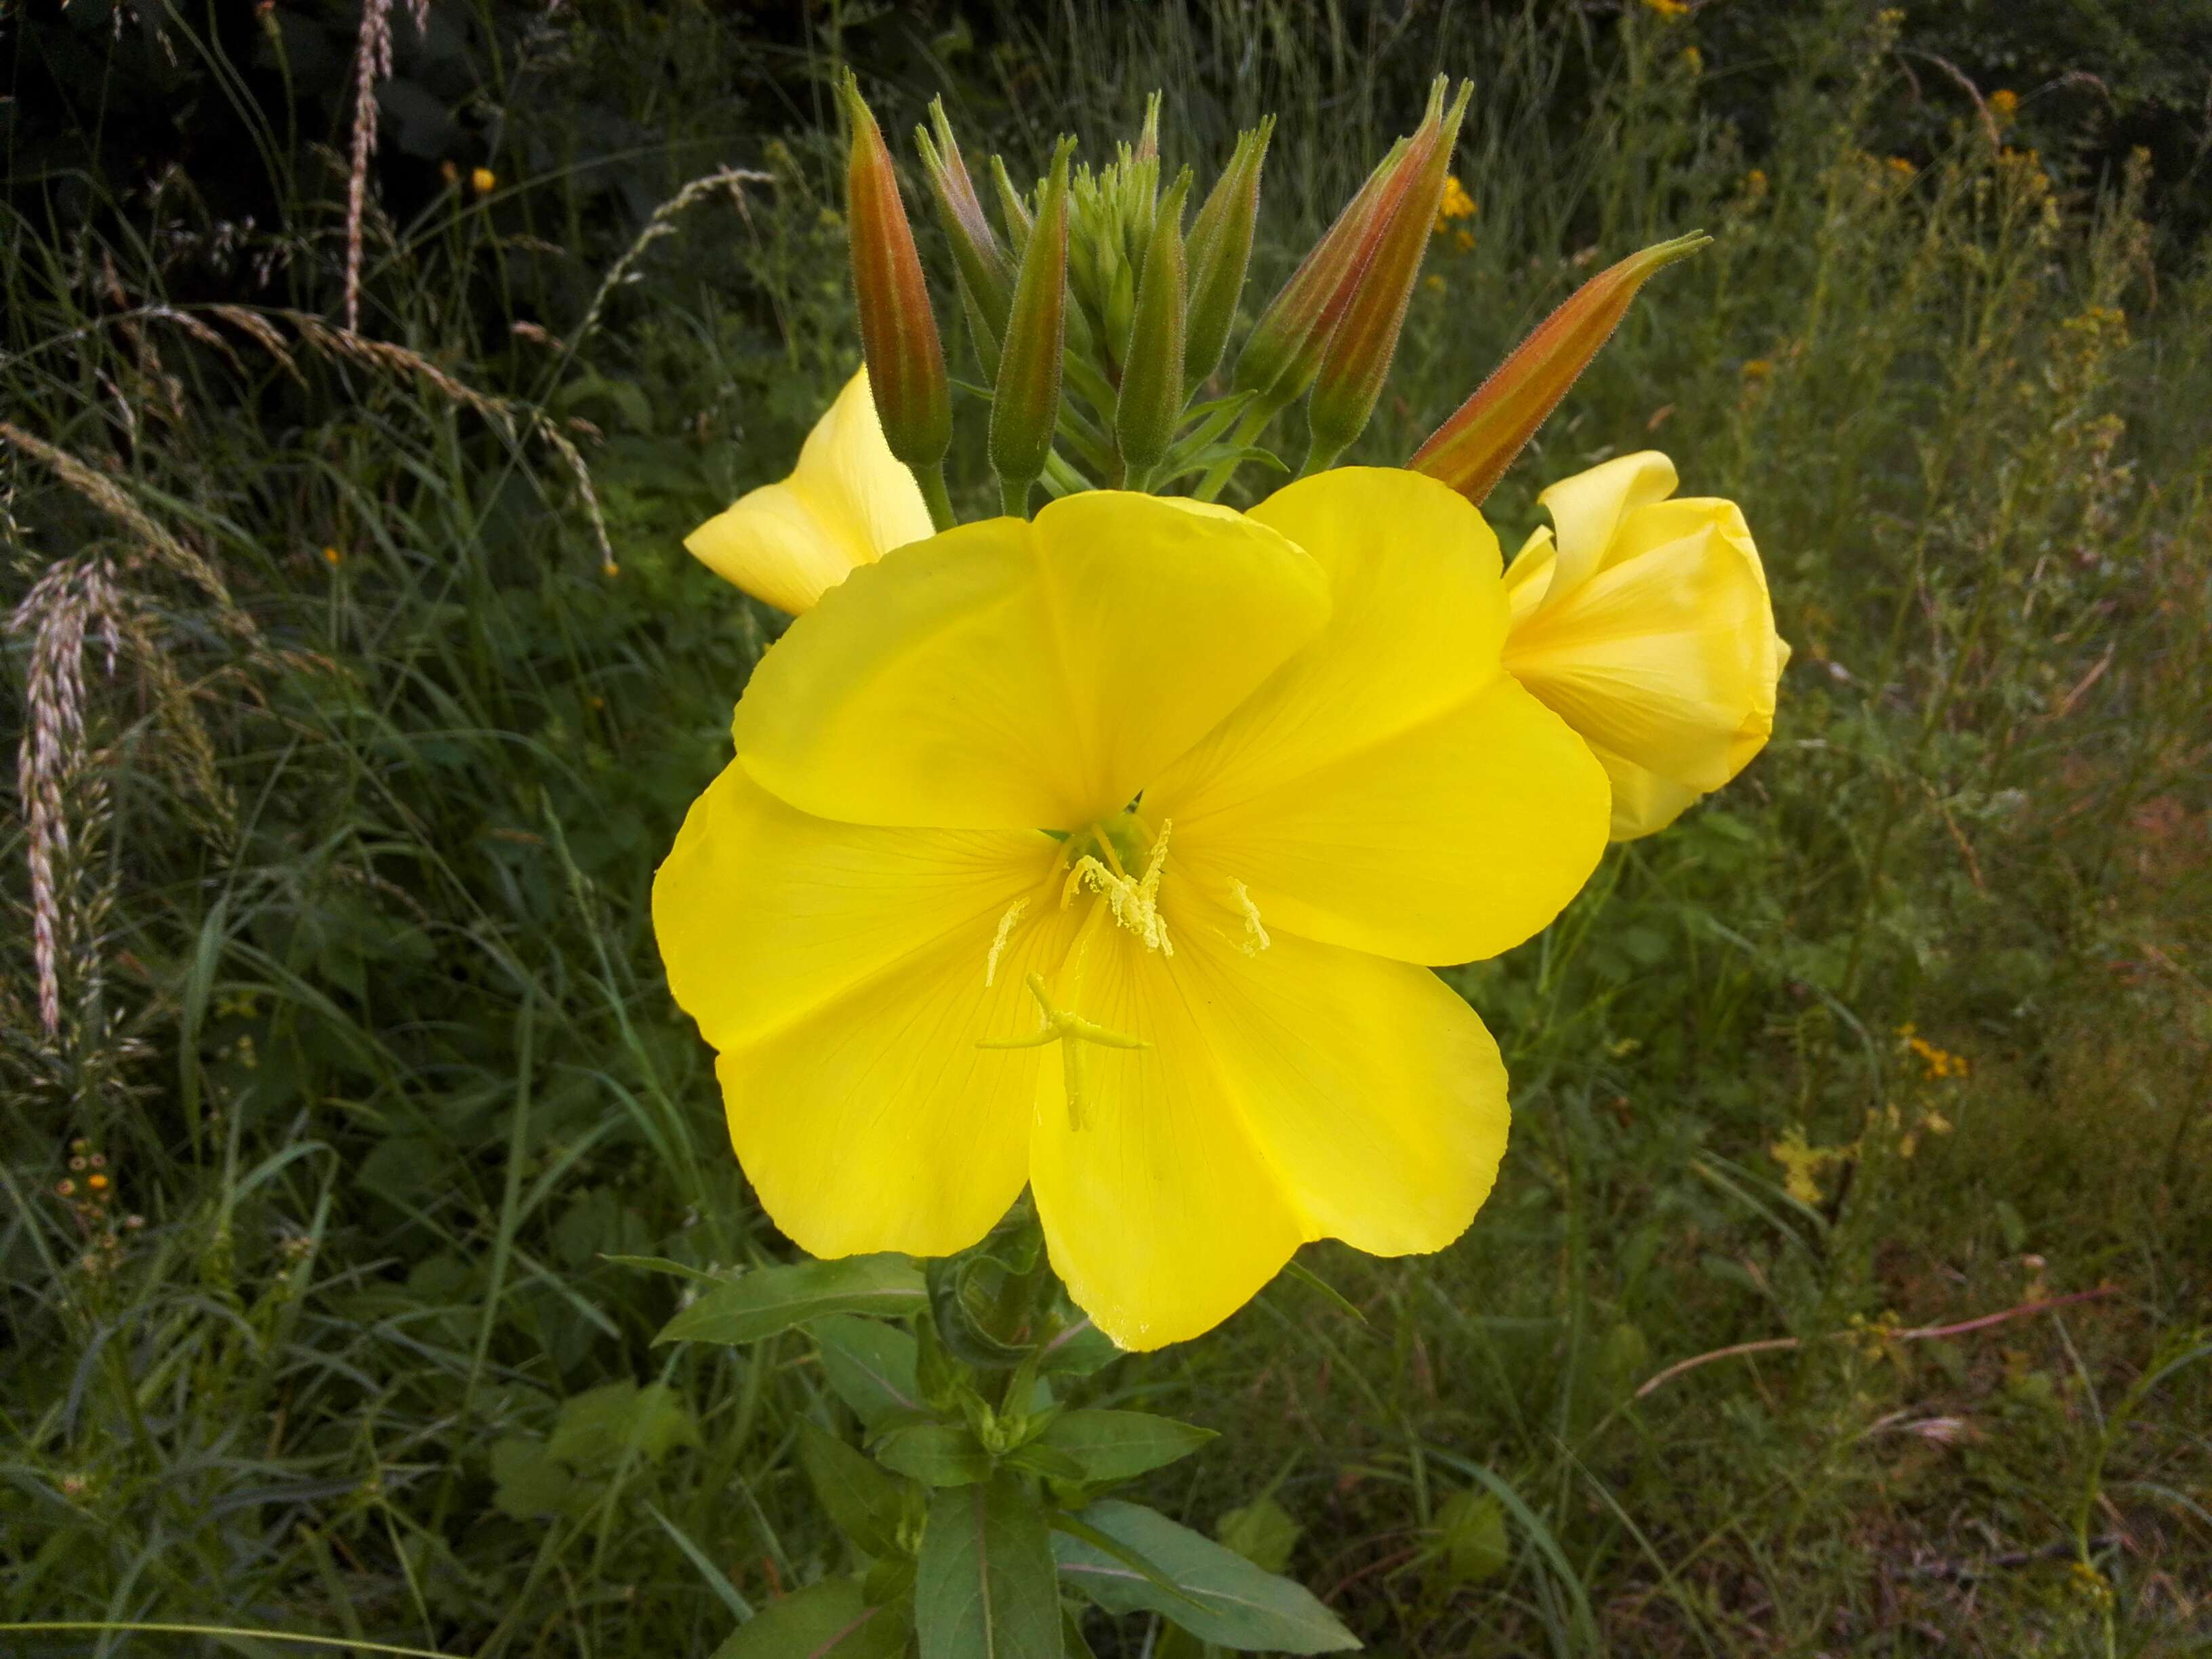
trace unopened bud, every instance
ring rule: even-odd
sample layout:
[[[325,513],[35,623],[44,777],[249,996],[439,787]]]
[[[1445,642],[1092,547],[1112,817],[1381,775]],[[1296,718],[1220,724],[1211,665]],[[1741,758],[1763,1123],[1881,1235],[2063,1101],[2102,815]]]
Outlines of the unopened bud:
[[[1014,256],[1018,260],[1024,252],[1031,225],[1031,214],[1009,175],[1002,158],[994,154],[990,162],[993,179]]]
[[[1274,123],[1271,115],[1257,129],[1242,133],[1231,158],[1194,220],[1188,242],[1188,330],[1184,359],[1187,392],[1194,392],[1218,369],[1243,289],[1254,235],[1262,165]]]
[[[848,175],[848,222],[859,319],[869,379],[887,444],[895,457],[919,473],[937,471],[951,443],[950,388],[938,328],[888,149],[849,70],[840,88],[852,127]]]
[[[1014,267],[992,228],[939,99],[929,106],[933,132],[917,126],[915,137],[939,216],[952,248],[963,296],[987,372],[995,373],[998,346],[1012,301]]]
[[[1018,515],[1024,510],[1029,487],[1043,471],[1058,423],[1066,320],[1069,171],[1074,140],[1064,138],[1057,148],[1016,281],[1000,361],[990,422],[989,444],[992,463],[1000,478],[1006,511]]]
[[[1590,279],[1537,327],[1419,449],[1407,465],[1448,484],[1479,505],[1617,326],[1643,283],[1656,271],[1692,254],[1711,240],[1699,232],[1644,248]]]
[[[1411,183],[1411,141],[1401,138],[1269,304],[1246,341],[1236,368],[1236,389],[1256,392],[1264,404],[1279,408],[1292,401],[1310,385],[1328,339],[1355,291],[1358,279]]]
[[[1311,447],[1307,464],[1309,471],[1328,465],[1363,431],[1370,418],[1393,359],[1405,315],[1443,193],[1454,147],[1474,86],[1464,82],[1448,112],[1442,107],[1445,78],[1437,77],[1428,114],[1415,135],[1406,172],[1411,181],[1359,279],[1351,303],[1328,341],[1319,368],[1309,407]]]
[[[1166,454],[1184,404],[1185,252],[1181,228],[1182,211],[1192,179],[1187,168],[1158,206],[1136,298],[1126,366],[1116,403],[1115,437],[1130,485],[1142,489],[1146,475]]]

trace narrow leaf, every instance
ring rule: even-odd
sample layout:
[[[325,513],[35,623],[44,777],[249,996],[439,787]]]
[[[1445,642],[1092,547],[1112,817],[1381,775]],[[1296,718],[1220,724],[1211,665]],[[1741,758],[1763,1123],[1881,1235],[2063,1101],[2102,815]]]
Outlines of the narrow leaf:
[[[1002,1474],[986,1484],[940,1491],[930,1506],[915,1584],[915,1619],[921,1659],[1060,1659],[1063,1653],[1061,1611],[1050,1536],[1043,1516],[1012,1476]]]
[[[896,1551],[907,1488],[867,1456],[811,1419],[801,1419],[799,1432],[799,1460],[823,1510],[841,1532],[867,1553],[882,1557]]]
[[[1040,1443],[1070,1456],[1080,1466],[1085,1480],[1098,1481],[1127,1479],[1181,1459],[1216,1437],[1211,1431],[1146,1413],[1100,1409],[1079,1409],[1062,1413],[1048,1426]]]

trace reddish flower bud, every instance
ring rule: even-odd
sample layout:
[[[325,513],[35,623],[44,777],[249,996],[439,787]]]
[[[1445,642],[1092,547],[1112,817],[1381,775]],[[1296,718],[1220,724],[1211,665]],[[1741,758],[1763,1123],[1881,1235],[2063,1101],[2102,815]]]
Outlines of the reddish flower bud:
[[[1411,141],[1400,139],[1269,304],[1246,341],[1236,368],[1236,389],[1257,392],[1262,403],[1276,409],[1290,403],[1310,385],[1328,339],[1356,290],[1358,280],[1411,183]]]
[[[919,473],[935,473],[951,444],[950,388],[937,325],[890,155],[878,125],[859,94],[856,80],[848,70],[840,88],[852,127],[848,177],[848,225],[860,325],[870,382],[885,436],[893,455]]]
[[[1448,112],[1443,108],[1443,76],[1436,82],[1428,114],[1415,135],[1405,173],[1411,181],[1359,277],[1352,301],[1325,347],[1308,408],[1311,446],[1305,470],[1316,471],[1332,461],[1365,428],[1395,356],[1405,314],[1445,189],[1452,153],[1474,85],[1464,82]]]
[[[1423,445],[1407,465],[1410,469],[1438,478],[1479,505],[1620,323],[1642,284],[1656,271],[1691,254],[1711,240],[1698,232],[1643,249],[1589,280],[1536,328]]]

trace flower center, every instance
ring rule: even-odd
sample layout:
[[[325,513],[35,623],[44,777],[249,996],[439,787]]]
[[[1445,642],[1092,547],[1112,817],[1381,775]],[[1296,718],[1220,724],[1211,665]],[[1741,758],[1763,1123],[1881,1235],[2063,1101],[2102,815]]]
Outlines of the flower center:
[[[1173,824],[1164,819],[1155,835],[1132,808],[1067,838],[1060,856],[1066,871],[1060,899],[1063,908],[1086,888],[1100,896],[1115,922],[1133,933],[1148,947],[1171,957],[1175,950],[1158,907],[1158,890]]]

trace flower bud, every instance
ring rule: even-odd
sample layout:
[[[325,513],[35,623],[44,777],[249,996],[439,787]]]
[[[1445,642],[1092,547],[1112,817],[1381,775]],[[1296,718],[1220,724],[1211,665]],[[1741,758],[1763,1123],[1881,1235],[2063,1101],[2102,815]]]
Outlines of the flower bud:
[[[1464,82],[1448,112],[1441,107],[1445,80],[1439,76],[1429,112],[1415,137],[1406,171],[1412,180],[1358,282],[1351,302],[1325,348],[1309,405],[1310,445],[1307,471],[1328,465],[1363,431],[1372,414],[1393,359],[1407,306],[1443,198],[1454,146],[1474,85]]]
[[[1329,337],[1350,301],[1357,280],[1411,182],[1410,141],[1401,138],[1270,303],[1246,341],[1236,368],[1236,389],[1257,392],[1263,404],[1279,409],[1302,393],[1311,382]]]
[[[939,100],[931,102],[930,117],[935,132],[917,126],[915,137],[939,216],[952,247],[963,297],[968,310],[978,350],[988,372],[995,372],[998,348],[1011,304],[1015,268],[992,229]]]
[[[1157,208],[1136,296],[1126,366],[1115,406],[1115,437],[1130,486],[1142,489],[1146,475],[1167,453],[1184,404],[1185,253],[1180,216],[1192,179],[1187,168]]]
[[[890,159],[878,125],[859,94],[856,79],[848,71],[840,88],[852,129],[848,177],[848,222],[859,319],[870,381],[886,440],[895,457],[919,472],[935,472],[951,444],[949,384],[938,328]]]
[[[990,162],[994,182],[1014,256],[1018,260],[1025,251],[1031,224],[1031,216],[1019,192],[1013,184],[1000,157],[994,154]]]
[[[1000,478],[1006,512],[1018,515],[1024,510],[1029,486],[1041,475],[1052,447],[1060,411],[1066,319],[1069,170],[1074,140],[1064,138],[1058,146],[1027,241],[1013,293],[999,365],[989,428],[990,459]]]
[[[1255,130],[1242,133],[1231,158],[1197,216],[1189,238],[1188,325],[1184,360],[1187,393],[1194,393],[1218,369],[1244,285],[1253,240],[1262,165],[1274,123],[1271,115]]]
[[[1437,478],[1480,504],[1619,324],[1642,284],[1656,271],[1691,254],[1711,240],[1698,232],[1643,249],[1590,279],[1537,327],[1420,447],[1407,465]]]

